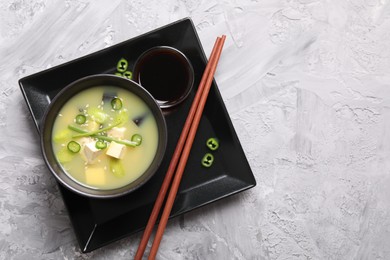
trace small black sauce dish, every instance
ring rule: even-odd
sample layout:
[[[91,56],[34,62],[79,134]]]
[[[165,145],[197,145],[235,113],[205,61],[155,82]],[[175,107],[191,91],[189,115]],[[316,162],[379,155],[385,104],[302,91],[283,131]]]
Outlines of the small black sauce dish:
[[[188,96],[194,84],[195,75],[193,67],[189,59],[182,52],[175,48],[168,46],[156,46],[147,50],[140,55],[136,61],[133,70],[133,79],[143,87],[149,90],[161,108],[165,110],[169,109],[183,102]]]

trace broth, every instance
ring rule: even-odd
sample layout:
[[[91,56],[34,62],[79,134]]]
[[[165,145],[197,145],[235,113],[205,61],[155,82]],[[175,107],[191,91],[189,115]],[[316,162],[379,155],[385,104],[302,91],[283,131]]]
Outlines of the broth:
[[[158,130],[156,121],[151,111],[141,98],[134,94],[121,88],[110,86],[98,86],[83,91],[71,98],[61,109],[54,123],[52,134],[52,145],[57,160],[68,175],[79,183],[90,188],[107,190],[122,187],[134,181],[144,173],[152,162],[156,154],[158,143]]]

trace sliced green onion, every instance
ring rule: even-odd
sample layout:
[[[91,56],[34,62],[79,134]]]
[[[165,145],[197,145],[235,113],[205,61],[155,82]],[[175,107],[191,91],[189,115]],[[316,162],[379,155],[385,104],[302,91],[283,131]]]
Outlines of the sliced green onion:
[[[130,71],[126,71],[123,73],[123,77],[128,79],[132,79],[132,72]]]
[[[109,163],[111,172],[112,172],[114,176],[118,177],[122,177],[126,174],[125,173],[121,160],[120,160],[113,158],[109,160]]]
[[[137,143],[137,147],[138,146],[142,143],[142,136],[138,134],[134,134],[131,138],[131,141]]]
[[[211,150],[214,151],[218,149],[219,147],[219,143],[217,139],[215,138],[209,138],[206,142],[207,147]]]
[[[82,114],[78,114],[75,118],[75,122],[80,125],[85,123],[86,121],[86,116]]]
[[[115,75],[118,76],[123,77],[123,74],[119,72],[116,72]]]
[[[66,163],[72,161],[75,155],[74,154],[74,153],[69,151],[66,147],[62,147],[56,154],[57,160],[61,163]]]
[[[202,159],[201,163],[202,165],[203,166],[209,168],[207,167],[211,167],[211,164],[212,166],[214,160],[214,156],[210,153],[206,153]]]
[[[105,149],[107,147],[107,143],[106,142],[102,140],[98,140],[95,144],[95,146],[96,148],[102,150],[100,149]]]
[[[122,107],[122,102],[120,98],[115,98],[111,100],[111,107],[115,110],[120,110]]]
[[[87,110],[87,112],[91,119],[100,124],[102,124],[106,122],[109,118],[109,115],[105,113],[100,109],[97,107],[92,107]]]
[[[68,129],[63,129],[59,131],[53,136],[53,141],[57,143],[61,143],[66,141],[67,140],[71,139],[72,135],[72,131],[71,131]]]
[[[117,124],[115,123],[123,124],[127,123],[129,119],[129,114],[127,110],[125,109],[121,109],[123,110],[118,111],[115,116],[112,122],[112,123]]]
[[[75,141],[70,141],[67,146],[68,150],[73,153],[77,153],[79,152],[81,148],[80,144]]]
[[[128,61],[126,59],[122,58],[118,61],[117,66],[117,70],[118,72],[122,72],[122,73],[126,71],[128,67]]]

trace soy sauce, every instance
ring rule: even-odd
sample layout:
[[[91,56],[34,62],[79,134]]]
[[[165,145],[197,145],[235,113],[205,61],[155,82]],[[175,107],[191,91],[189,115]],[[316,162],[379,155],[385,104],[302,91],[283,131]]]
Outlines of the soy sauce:
[[[135,76],[135,80],[139,82],[141,86],[148,90],[151,94],[161,105],[178,102],[185,98],[193,84],[193,73],[192,66],[183,54],[173,49],[160,47],[152,49],[140,58],[136,65],[134,72]]]

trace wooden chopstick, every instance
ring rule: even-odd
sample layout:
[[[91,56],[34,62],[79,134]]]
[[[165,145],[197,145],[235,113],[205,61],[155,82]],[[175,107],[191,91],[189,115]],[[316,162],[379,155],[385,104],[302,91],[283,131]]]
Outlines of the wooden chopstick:
[[[163,182],[156,200],[152,211],[138,248],[135,256],[135,260],[141,260],[156,221],[171,181],[182,151],[192,122],[201,97],[211,66],[211,60],[214,59],[217,43],[221,39],[218,38],[211,53],[209,61],[206,67],[200,83],[195,97],[192,104],[180,136],[167,171]]]
[[[180,183],[188,158],[196,133],[207,98],[216,69],[222,50],[223,45],[226,37],[224,34],[221,39],[217,40],[217,44],[216,57],[212,59],[210,71],[208,76],[206,80],[205,86],[197,109],[186,141],[185,146],[181,155],[179,163],[177,167],[176,173],[173,181],[171,187],[165,206],[156,234],[148,259],[155,259],[158,249],[160,243],[176,196]]]
[[[183,128],[169,166],[152,211],[140,243],[135,256],[135,260],[141,260],[159,213],[176,168],[176,173],[164,210],[149,257],[149,259],[154,259],[157,253],[159,244],[160,244],[177,192],[191,148],[207,98],[222,49],[226,37],[224,34],[222,37],[218,37],[212,51],[200,83]]]

